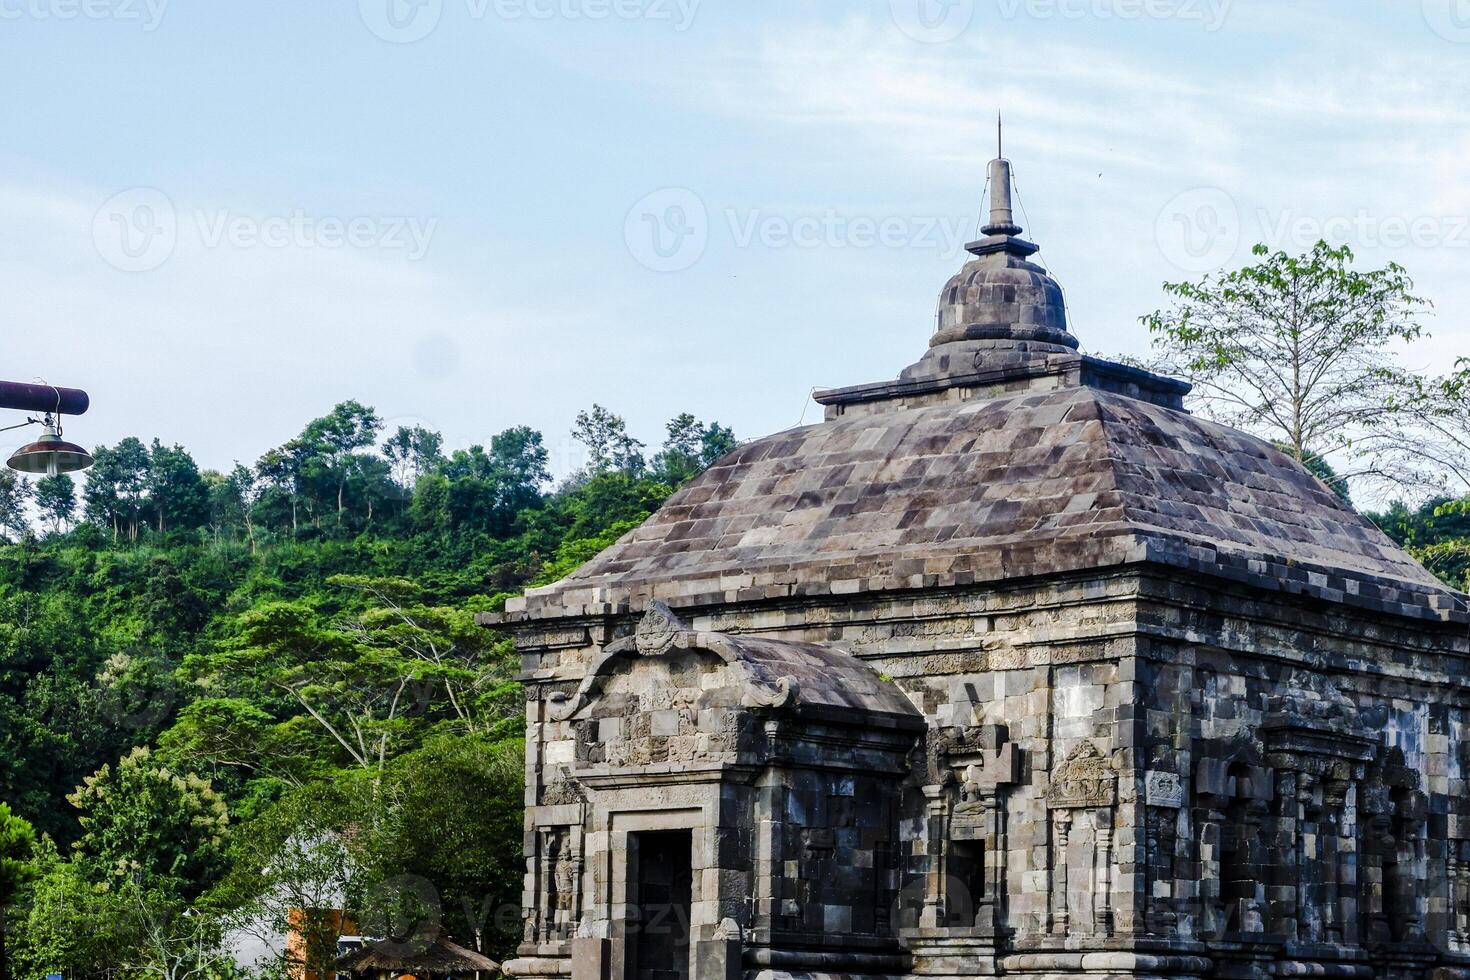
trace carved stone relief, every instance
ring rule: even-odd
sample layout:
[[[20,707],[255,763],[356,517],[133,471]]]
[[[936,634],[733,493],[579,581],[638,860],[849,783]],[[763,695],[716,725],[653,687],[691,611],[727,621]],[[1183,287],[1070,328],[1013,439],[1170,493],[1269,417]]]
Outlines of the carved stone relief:
[[[1145,784],[1146,790],[1146,805],[1151,806],[1178,809],[1184,805],[1185,795],[1183,781],[1178,774],[1165,771],[1151,771],[1146,774]]]
[[[1054,771],[1047,804],[1053,808],[1088,808],[1111,807],[1117,802],[1117,777],[1108,760],[1091,741],[1084,741],[1072,751],[1061,765]]]

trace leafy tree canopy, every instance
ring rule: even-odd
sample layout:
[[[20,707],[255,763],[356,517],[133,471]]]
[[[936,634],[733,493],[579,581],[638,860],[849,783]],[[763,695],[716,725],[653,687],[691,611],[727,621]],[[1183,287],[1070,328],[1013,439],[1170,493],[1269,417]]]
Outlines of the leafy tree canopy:
[[[1257,264],[1206,276],[1198,281],[1163,285],[1174,305],[1141,318],[1153,335],[1162,369],[1193,382],[1198,406],[1214,418],[1277,442],[1300,461],[1341,453],[1361,464],[1350,476],[1374,472],[1376,451],[1393,433],[1392,419],[1386,409],[1409,395],[1413,382],[1393,358],[1395,348],[1422,335],[1419,317],[1430,304],[1416,295],[1406,270],[1392,263],[1381,269],[1360,271],[1352,267],[1353,251],[1321,242],[1301,257],[1256,245]]]

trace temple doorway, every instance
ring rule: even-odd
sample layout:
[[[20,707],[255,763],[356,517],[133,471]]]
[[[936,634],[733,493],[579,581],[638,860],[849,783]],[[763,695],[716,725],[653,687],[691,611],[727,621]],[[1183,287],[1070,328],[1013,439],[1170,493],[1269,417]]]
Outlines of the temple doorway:
[[[690,980],[690,931],[692,892],[692,833],[688,831],[651,831],[629,835],[629,855],[631,898],[637,920],[629,931],[627,957],[627,980]]]

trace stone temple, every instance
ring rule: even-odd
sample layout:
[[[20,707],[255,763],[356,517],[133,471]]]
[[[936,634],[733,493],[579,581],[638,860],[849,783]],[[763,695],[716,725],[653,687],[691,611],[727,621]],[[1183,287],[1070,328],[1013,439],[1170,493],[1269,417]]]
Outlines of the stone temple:
[[[1059,285],[1036,263],[1011,214],[1009,163],[992,163],[992,216],[968,263],[940,291],[937,330],[925,355],[895,380],[821,392],[826,421],[744,444],[674,496],[651,519],[569,578],[528,594],[485,622],[512,631],[523,657],[527,702],[525,935],[512,976],[604,980],[958,977],[1470,978],[1470,628],[1465,595],[1445,587],[1299,465],[1262,440],[1188,415],[1184,383],[1078,353]]]

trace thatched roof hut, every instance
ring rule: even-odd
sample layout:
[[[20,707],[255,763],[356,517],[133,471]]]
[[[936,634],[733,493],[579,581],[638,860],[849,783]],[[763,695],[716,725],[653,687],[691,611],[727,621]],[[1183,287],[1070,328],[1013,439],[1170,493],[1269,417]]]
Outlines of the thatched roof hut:
[[[375,943],[341,957],[336,964],[340,973],[376,977],[400,977],[409,975],[422,978],[441,977],[464,977],[493,975],[499,972],[501,966],[488,958],[441,938],[431,943],[420,941]]]

